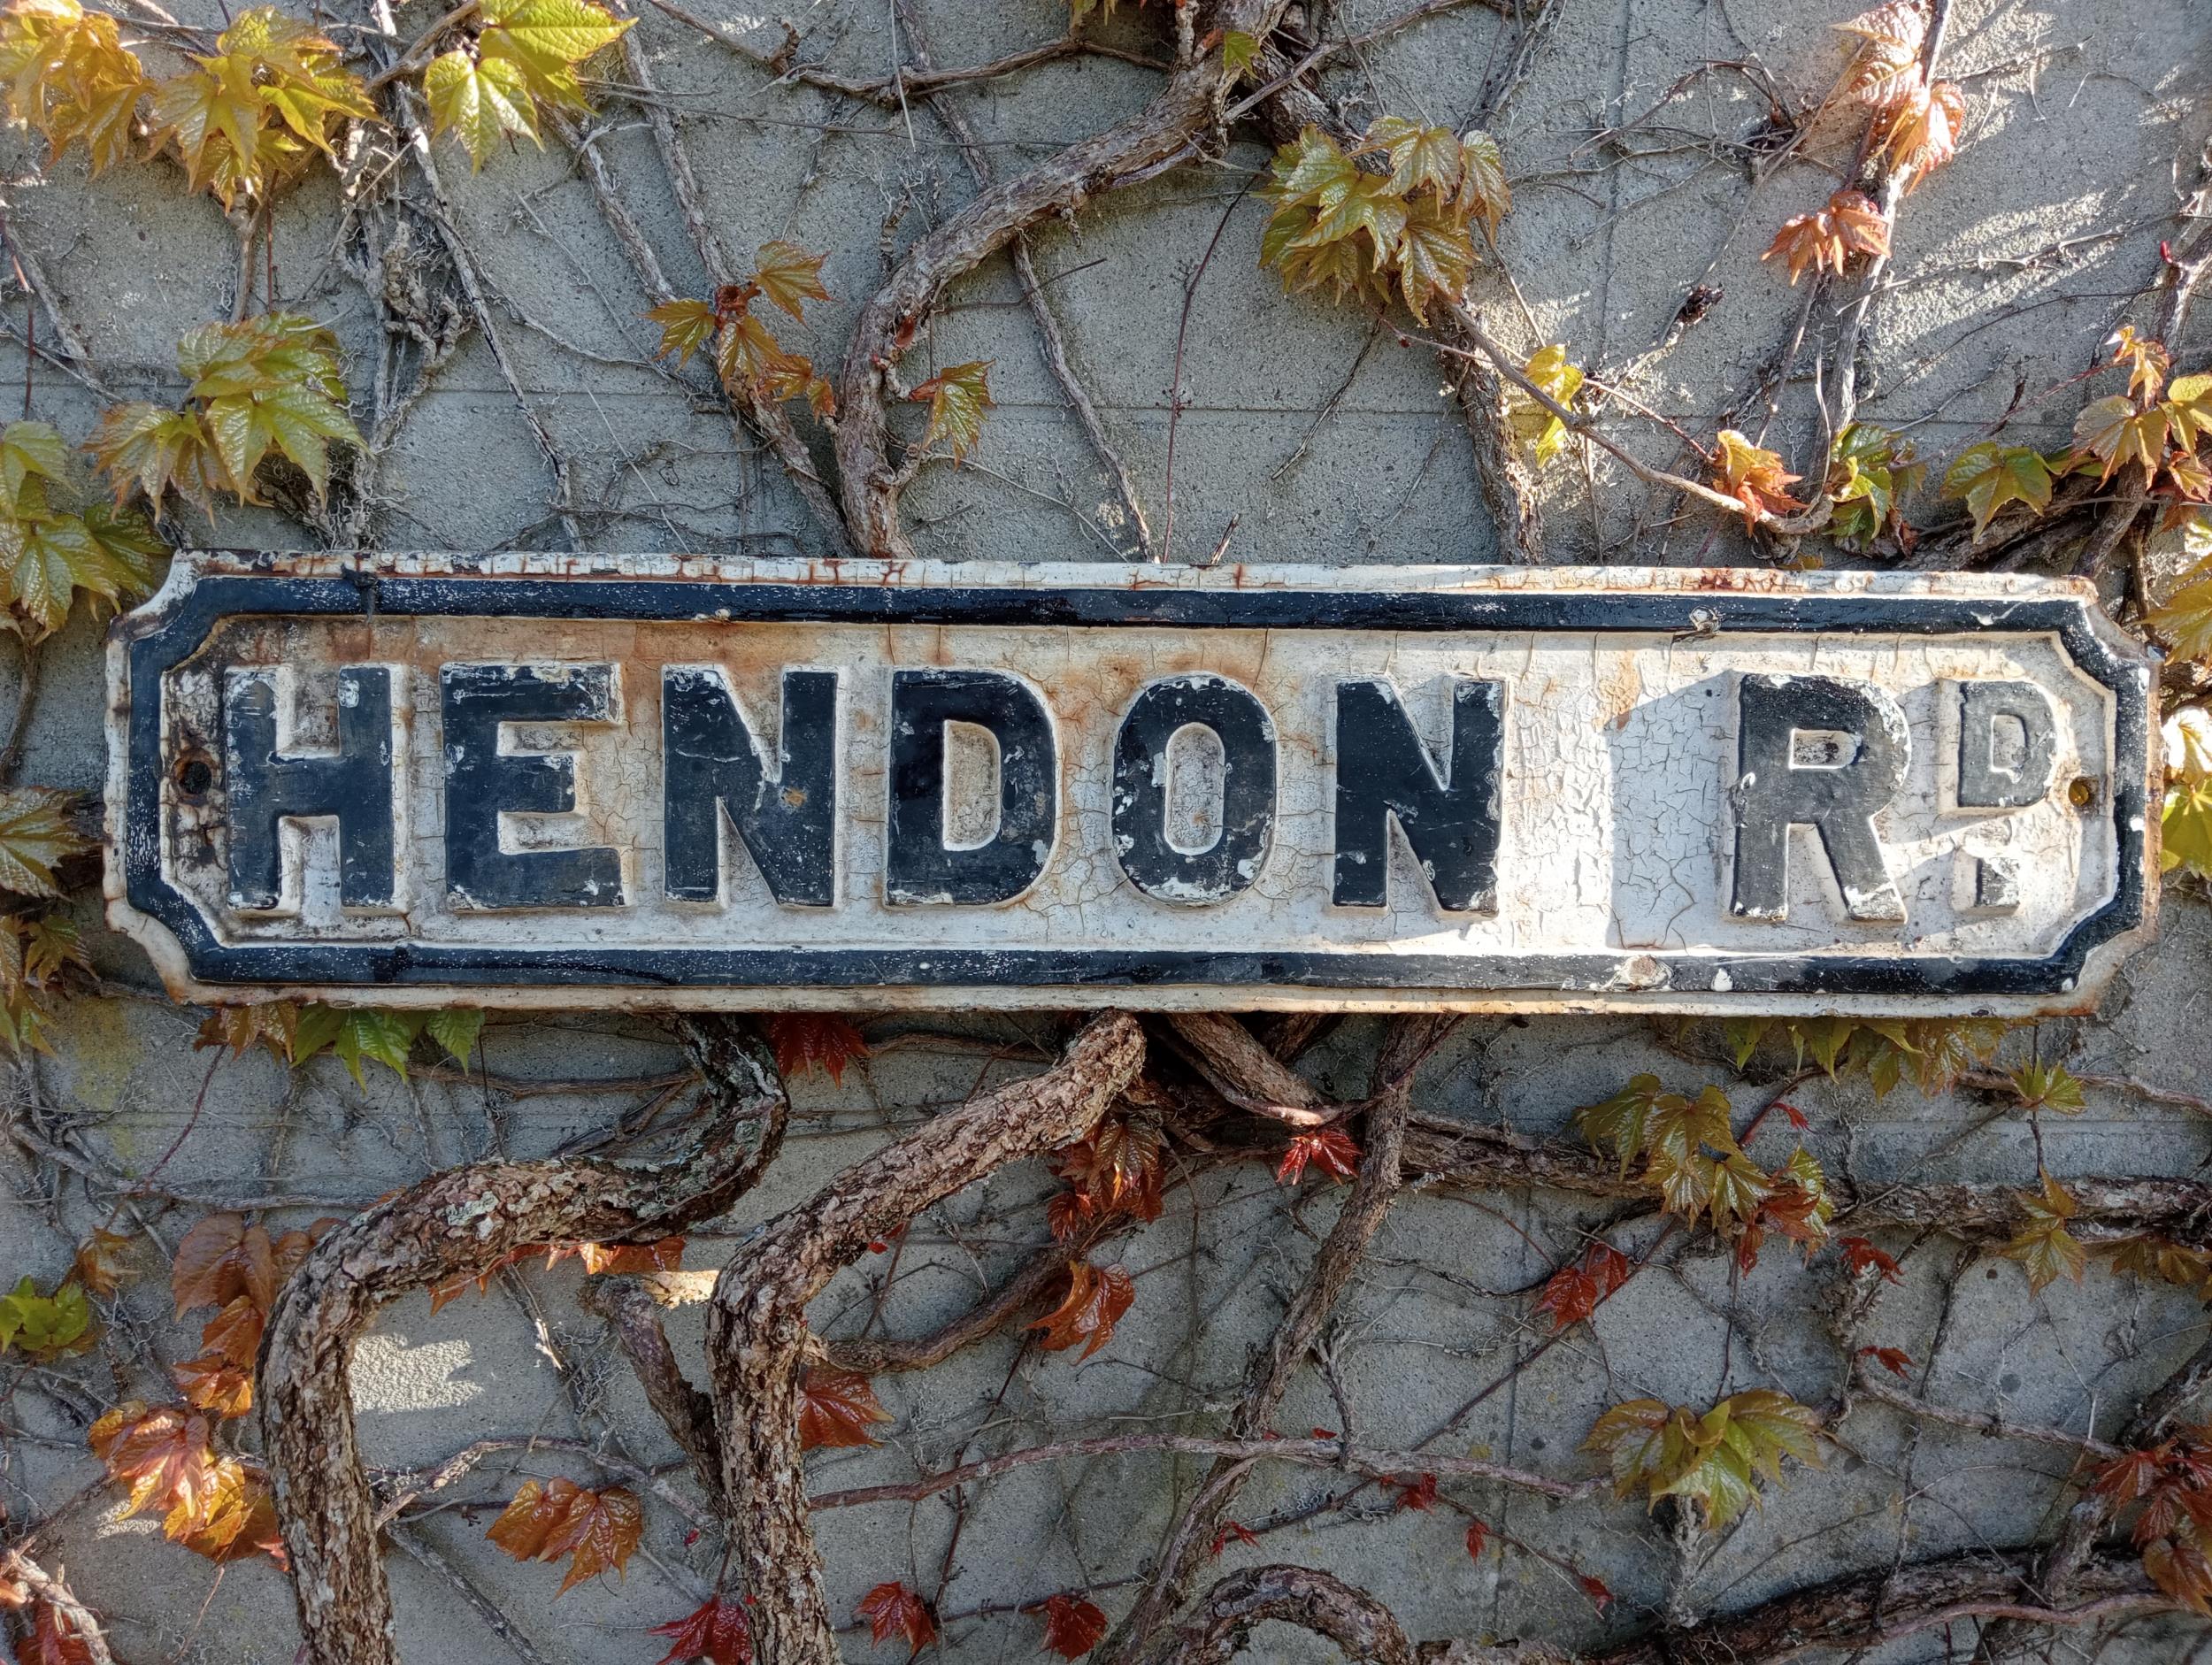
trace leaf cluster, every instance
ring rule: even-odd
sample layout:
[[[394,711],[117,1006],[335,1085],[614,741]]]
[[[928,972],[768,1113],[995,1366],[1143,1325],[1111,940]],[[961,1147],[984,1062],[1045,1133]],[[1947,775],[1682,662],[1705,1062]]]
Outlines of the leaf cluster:
[[[1350,151],[1310,124],[1277,152],[1261,194],[1275,209],[1262,237],[1262,264],[1278,270],[1293,293],[1328,285],[1336,299],[1368,302],[1386,308],[1401,296],[1417,321],[1425,324],[1431,306],[1448,309],[1461,303],[1478,257],[1473,238],[1476,225],[1492,238],[1511,200],[1502,154],[1494,139],[1478,129],[1463,135],[1395,116],[1384,116]]]
[[[0,1035],[12,1054],[52,1051],[44,1033],[52,1016],[50,998],[65,987],[72,973],[89,970],[75,925],[66,917],[40,906],[63,895],[57,871],[62,863],[95,848],[76,828],[77,795],[35,786],[0,788],[0,897],[21,899],[18,907],[0,914]]]
[[[1828,530],[1842,546],[1860,553],[1909,554],[1917,536],[1902,517],[1901,502],[1923,483],[1928,472],[1911,441],[1894,431],[1856,421],[1843,428],[1833,439],[1824,489],[1832,509]]]
[[[1165,1142],[1158,1126],[1125,1112],[1105,1117],[1088,1136],[1054,1153],[1048,1160],[1053,1172],[1066,1184],[1048,1203],[1048,1223],[1055,1239],[1064,1243],[1072,1242],[1096,1224],[1118,1216],[1149,1224],[1161,1215]]]
[[[88,1431],[88,1443],[111,1480],[127,1491],[126,1518],[150,1508],[162,1511],[165,1537],[219,1563],[265,1552],[282,1563],[273,1493],[267,1475],[257,1461],[220,1452],[213,1443],[209,1418],[196,1410],[176,1406],[149,1407],[130,1400],[104,1413]]]
[[[1964,1071],[1987,1063],[2010,1025],[1998,1019],[1878,1019],[1836,1017],[1796,1019],[1747,1018],[1730,1020],[1722,1032],[1739,1070],[1745,1067],[1763,1043],[1786,1041],[1800,1070],[1809,1059],[1833,1080],[1860,1077],[1882,1098],[1908,1078],[1926,1095],[1946,1092]]]
[[[1742,510],[1747,531],[1755,531],[1763,518],[1784,516],[1802,510],[1809,505],[1789,495],[1786,488],[1801,477],[1788,472],[1779,454],[1757,445],[1736,429],[1722,429],[1717,438],[1718,449],[1711,464],[1718,490],[1737,500]]]
[[[623,1487],[588,1490],[561,1477],[546,1481],[526,1479],[505,1510],[485,1533],[488,1539],[517,1561],[555,1563],[565,1559],[570,1563],[555,1599],[578,1584],[611,1570],[621,1576],[642,1534],[642,1509],[637,1496]]]
[[[259,503],[256,471],[273,454],[299,469],[319,498],[327,494],[332,442],[359,448],[365,443],[345,410],[348,392],[336,338],[327,327],[299,314],[280,312],[197,327],[180,340],[176,366],[188,385],[182,403],[173,409],[133,401],[105,411],[89,447],[115,483],[119,502],[134,487],[157,510],[172,490],[211,513],[213,493],[225,490],[245,503]]]
[[[807,357],[786,350],[752,305],[763,298],[801,322],[805,302],[830,298],[818,276],[826,256],[811,255],[793,242],[775,239],[760,246],[755,272],[742,281],[720,286],[710,301],[680,297],[657,306],[643,316],[663,329],[657,355],[674,358],[680,368],[699,351],[710,348],[718,375],[730,396],[742,403],[777,405],[792,399],[804,399],[818,417],[827,418],[835,410],[834,391]]]
[[[203,1021],[195,1040],[195,1049],[225,1047],[235,1057],[257,1046],[291,1068],[326,1053],[340,1059],[358,1086],[365,1086],[364,1063],[378,1061],[404,1078],[415,1043],[426,1038],[456,1063],[468,1064],[485,1020],[481,1009],[457,1008],[433,1011],[347,1007],[279,1001],[213,1009]]]
[[[1859,42],[1837,87],[1839,94],[1872,111],[1871,145],[1893,172],[1909,174],[1904,186],[1909,194],[1930,173],[1955,156],[1966,114],[1962,88],[1954,81],[1929,81],[1923,61],[1930,15],[1919,0],[1889,0],[1837,27]]]
[[[590,109],[580,76],[585,66],[632,27],[635,19],[619,19],[589,0],[480,0],[466,40],[433,59],[424,72],[422,88],[435,134],[455,134],[469,152],[472,169],[480,169],[502,142],[518,134],[541,147],[538,121],[541,110],[580,111]]]
[[[57,154],[73,143],[83,143],[95,175],[129,154],[138,104],[156,88],[134,50],[122,44],[117,20],[105,13],[87,12],[74,0],[15,0],[0,17],[0,79],[4,79],[9,118],[41,134]]]
[[[2093,1491],[2115,1516],[2135,1511],[2131,1539],[2142,1555],[2144,1569],[2162,1591],[2200,1615],[2212,1616],[2212,1426],[2187,1425],[2155,1445],[2124,1453],[2098,1467]]]
[[[832,1013],[774,1013],[764,1020],[764,1028],[780,1074],[787,1081],[816,1069],[827,1075],[833,1086],[841,1086],[843,1073],[850,1063],[866,1059],[869,1050],[863,1032],[852,1023]]]
[[[6,610],[0,621],[34,640],[61,627],[80,593],[98,604],[119,605],[150,591],[169,552],[144,516],[78,491],[81,469],[73,465],[70,449],[51,426],[27,418],[0,428],[0,602]]]
[[[200,1353],[173,1368],[173,1376],[188,1405],[221,1418],[243,1417],[251,1408],[256,1355],[276,1291],[304,1259],[319,1232],[334,1222],[324,1221],[273,1237],[265,1226],[228,1213],[204,1217],[179,1242],[173,1261],[171,1284],[177,1316],[208,1307],[218,1310],[203,1326]]]
[[[1619,1500],[1642,1492],[1652,1507],[1669,1496],[1694,1504],[1705,1531],[1723,1531],[1760,1497],[1758,1481],[1778,1482],[1785,1456],[1819,1467],[1820,1423],[1815,1412],[1779,1392],[1760,1388],[1724,1398],[1701,1415],[1690,1407],[1671,1407],[1655,1399],[1640,1399],[1615,1406],[1598,1419],[1582,1448],[1609,1456]]]

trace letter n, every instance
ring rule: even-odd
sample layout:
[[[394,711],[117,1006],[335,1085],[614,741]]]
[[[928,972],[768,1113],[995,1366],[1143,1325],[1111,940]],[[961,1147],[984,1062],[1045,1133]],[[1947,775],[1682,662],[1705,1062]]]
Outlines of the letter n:
[[[1394,687],[1388,680],[1346,681],[1337,687],[1335,843],[1333,899],[1338,906],[1380,908],[1388,904],[1389,825],[1394,817],[1430,885],[1439,907],[1447,912],[1494,913],[1503,744],[1503,683],[1456,676],[1452,679],[1452,733],[1441,770],[1417,733]]]
[[[772,775],[720,666],[671,665],[664,668],[662,692],[665,891],[671,900],[712,901],[722,895],[721,823],[726,813],[774,899],[783,905],[826,907],[834,903],[838,678],[834,671],[787,671],[782,676],[777,774]]]

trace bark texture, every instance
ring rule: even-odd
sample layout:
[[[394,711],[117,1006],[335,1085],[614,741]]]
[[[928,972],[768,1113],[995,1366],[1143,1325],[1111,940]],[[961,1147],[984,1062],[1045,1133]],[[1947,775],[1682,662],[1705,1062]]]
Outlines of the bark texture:
[[[389,1587],[380,1553],[375,1502],[359,1459],[349,1377],[355,1346],[381,1306],[409,1292],[487,1271],[513,1249],[549,1240],[616,1241],[676,1233],[726,1210],[771,1164],[782,1146],[789,1105],[771,1055],[743,1019],[702,1017],[681,1025],[682,1040],[708,1087],[710,1114],[697,1136],[679,1156],[647,1163],[581,1158],[478,1163],[442,1171],[330,1231],[279,1292],[263,1339],[256,1395],[285,1547],[291,1557],[304,1665],[397,1665]]]

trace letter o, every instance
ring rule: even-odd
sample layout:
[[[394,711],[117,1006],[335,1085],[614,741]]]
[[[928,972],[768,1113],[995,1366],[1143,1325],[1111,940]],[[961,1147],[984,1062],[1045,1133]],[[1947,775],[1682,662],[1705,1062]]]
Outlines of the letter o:
[[[1115,743],[1111,794],[1112,843],[1122,871],[1137,890],[1156,900],[1179,905],[1205,905],[1221,902],[1254,884],[1265,861],[1271,838],[1277,787],[1277,734],[1271,717],[1247,688],[1216,675],[1194,674],[1154,681],[1141,691],[1123,719]],[[1170,742],[1179,732],[1194,725],[1210,730],[1221,745],[1224,770],[1220,825],[1213,843],[1198,852],[1179,849],[1169,839]]]

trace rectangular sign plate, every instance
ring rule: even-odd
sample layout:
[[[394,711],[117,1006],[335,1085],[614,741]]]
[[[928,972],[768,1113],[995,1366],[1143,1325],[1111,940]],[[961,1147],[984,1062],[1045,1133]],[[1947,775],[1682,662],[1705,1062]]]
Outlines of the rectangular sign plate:
[[[111,919],[144,945],[179,998],[579,1007],[1090,1006],[2021,1014],[2081,1009],[2152,922],[2156,873],[2150,666],[2081,585],[2008,577],[1659,570],[1183,568],[770,563],[660,556],[207,554],[180,556],[161,595],[113,630],[108,888]]]

